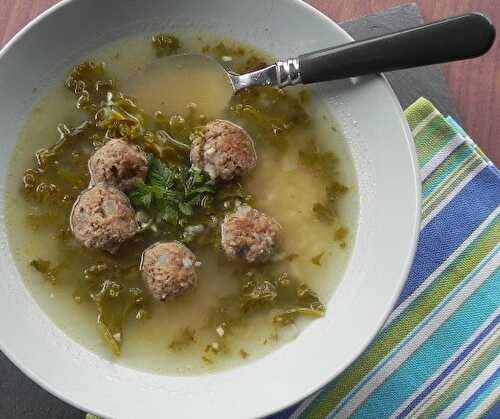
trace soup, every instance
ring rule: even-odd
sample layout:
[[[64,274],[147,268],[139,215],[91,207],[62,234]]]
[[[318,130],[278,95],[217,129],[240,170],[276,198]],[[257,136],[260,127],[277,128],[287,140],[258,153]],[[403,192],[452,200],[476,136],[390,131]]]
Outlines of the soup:
[[[159,34],[150,39],[145,36],[122,40],[106,47],[69,71],[68,79],[51,88],[28,117],[10,165],[7,210],[10,246],[31,295],[56,324],[76,341],[100,355],[128,367],[164,374],[199,374],[234,367],[259,358],[297,337],[311,321],[321,321],[328,301],[344,272],[355,237],[358,208],[356,179],[348,149],[340,131],[323,106],[305,89],[256,88],[239,92],[227,103],[220,103],[225,80],[208,75],[193,81],[184,75],[191,74],[188,61],[180,68],[171,68],[169,55],[190,52],[207,54],[236,72],[255,71],[274,60],[252,47],[209,35]],[[144,176],[129,182],[123,192],[100,181],[91,180],[105,194],[109,187],[132,215],[134,228],[122,243],[111,244],[105,234],[95,234],[87,242],[73,217],[75,209],[84,206],[90,180],[89,161],[115,143],[144,157]],[[232,133],[243,142],[252,139],[247,156],[257,156],[230,173],[192,160],[195,143],[206,140],[210,129]],[[170,243],[170,251],[178,252],[184,274],[178,288],[159,288],[158,293],[148,274],[148,251],[154,252],[156,243]],[[264,223],[267,236],[252,235],[262,247],[251,253],[252,245],[237,246],[242,234],[231,228],[252,215],[253,226]],[[168,271],[169,281],[180,279],[179,272]]]

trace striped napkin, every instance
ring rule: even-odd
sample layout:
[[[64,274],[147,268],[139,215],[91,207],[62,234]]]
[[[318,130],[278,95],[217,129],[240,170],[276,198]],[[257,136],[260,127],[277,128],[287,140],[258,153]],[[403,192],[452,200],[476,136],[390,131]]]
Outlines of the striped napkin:
[[[338,417],[369,418],[437,417],[448,418],[477,417],[500,419],[500,173],[453,119],[443,117],[428,100],[421,98],[408,108],[405,113],[415,140],[422,182],[422,217],[421,232],[415,260],[405,287],[384,327],[375,340],[347,370],[323,389],[301,403],[273,416],[273,419]]]

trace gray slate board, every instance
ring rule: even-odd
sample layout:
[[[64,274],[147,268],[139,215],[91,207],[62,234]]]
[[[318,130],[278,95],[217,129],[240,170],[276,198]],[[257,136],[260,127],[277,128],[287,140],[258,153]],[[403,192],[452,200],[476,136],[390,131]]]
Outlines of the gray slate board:
[[[439,65],[434,65],[419,68],[390,72],[385,75],[393,88],[403,108],[407,107],[417,99],[422,96],[430,99],[437,108],[446,116],[451,115],[458,121],[457,109],[451,97],[443,71]],[[413,27],[423,23],[423,19],[416,4],[403,5],[378,14],[351,21],[345,22],[340,25],[357,40],[363,39]]]
[[[25,376],[0,352],[0,418],[31,419],[49,418],[54,419],[84,419],[84,413],[52,396]],[[401,102],[403,109],[421,96],[427,96],[445,114],[457,117],[456,108],[449,94],[448,87],[443,72],[439,66],[431,66],[417,69],[393,72],[386,75]],[[412,4],[392,9],[382,13],[347,22],[341,25],[356,39],[361,39],[419,25],[422,21],[422,17],[416,5]]]

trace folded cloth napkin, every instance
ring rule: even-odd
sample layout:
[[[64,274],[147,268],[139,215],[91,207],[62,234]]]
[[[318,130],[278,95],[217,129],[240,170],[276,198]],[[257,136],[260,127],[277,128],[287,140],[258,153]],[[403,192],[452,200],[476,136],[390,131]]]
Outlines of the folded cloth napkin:
[[[421,232],[414,262],[405,287],[384,327],[364,353],[343,373],[324,388],[304,401],[271,417],[275,419],[340,417],[366,418],[441,417],[477,417],[500,418],[500,178],[500,173],[453,119],[443,117],[428,100],[421,97],[404,112],[415,140],[422,183],[422,213]]]
[[[275,415],[271,419],[345,417],[363,418],[444,417],[475,417],[500,418],[500,207],[500,173],[453,119],[442,116],[428,100],[421,98],[408,108],[405,113],[415,140],[422,182],[422,218],[420,238],[413,266],[404,289],[384,327],[364,353],[343,373],[324,388],[300,403]]]

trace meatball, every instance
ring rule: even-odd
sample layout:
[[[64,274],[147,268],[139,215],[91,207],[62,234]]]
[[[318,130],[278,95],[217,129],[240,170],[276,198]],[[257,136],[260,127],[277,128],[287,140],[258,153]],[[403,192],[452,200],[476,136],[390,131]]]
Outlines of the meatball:
[[[150,292],[155,299],[163,301],[174,298],[183,294],[195,285],[197,281],[195,267],[199,265],[194,254],[184,245],[178,242],[158,242],[147,248],[143,253],[140,268],[147,286]]]
[[[271,257],[278,247],[281,238],[282,230],[280,225],[274,218],[263,213],[246,205],[241,205],[233,213],[226,216],[221,226],[221,240],[222,246],[226,254],[231,257],[240,257],[251,263],[261,263],[267,261]]]
[[[201,136],[197,136],[193,141],[190,153],[190,159],[194,169],[206,172],[213,180],[218,179],[229,180],[237,176],[243,175],[256,166],[257,158],[253,142],[251,138],[244,129],[228,121],[222,120],[214,120],[206,125]]]
[[[148,163],[145,153],[137,147],[119,139],[112,139],[94,153],[89,160],[89,168],[92,184],[103,183],[107,183],[115,186],[122,191],[129,191],[134,188],[137,182],[145,180],[148,170]]]
[[[75,238],[86,247],[106,250],[111,253],[116,252],[121,243],[133,237],[138,229],[135,214],[126,195],[111,185],[100,183],[82,192],[77,199],[72,209],[70,217],[70,225]]]

